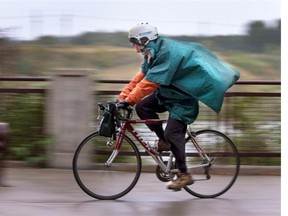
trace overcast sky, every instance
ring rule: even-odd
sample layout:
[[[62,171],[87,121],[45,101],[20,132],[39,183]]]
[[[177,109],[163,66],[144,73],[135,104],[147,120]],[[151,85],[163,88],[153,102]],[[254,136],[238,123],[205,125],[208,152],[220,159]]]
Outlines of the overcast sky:
[[[75,35],[89,31],[128,31],[130,27],[142,21],[146,21],[158,27],[160,33],[168,35],[216,35],[239,34],[245,34],[247,23],[254,20],[260,20],[271,22],[280,18],[281,16],[280,6],[281,0],[188,0],[184,1],[178,0],[145,0],[147,1],[139,0],[128,1],[122,0],[96,0],[92,1],[68,0],[39,0],[37,1],[25,0],[18,1],[14,0],[0,0],[0,28],[13,28],[10,34],[19,39],[29,39],[45,35]]]

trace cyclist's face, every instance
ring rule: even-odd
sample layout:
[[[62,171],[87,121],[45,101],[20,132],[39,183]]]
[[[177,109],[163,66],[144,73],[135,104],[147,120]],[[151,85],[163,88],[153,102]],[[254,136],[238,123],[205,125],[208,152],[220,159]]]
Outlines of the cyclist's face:
[[[140,54],[141,50],[145,47],[140,45],[134,44],[132,42],[132,45],[135,49],[138,54],[139,52]]]

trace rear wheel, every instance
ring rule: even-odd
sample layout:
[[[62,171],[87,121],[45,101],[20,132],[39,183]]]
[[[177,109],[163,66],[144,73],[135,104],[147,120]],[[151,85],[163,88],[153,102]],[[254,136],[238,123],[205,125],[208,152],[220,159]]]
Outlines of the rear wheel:
[[[94,132],[85,138],[76,149],[73,160],[73,173],[77,183],[83,191],[92,197],[104,200],[116,199],[121,197],[131,191],[138,181],[141,171],[141,160],[139,151],[133,141],[129,137],[125,136],[124,137],[121,147],[116,157],[110,165],[105,164],[113,152],[114,154],[114,144],[108,145],[106,137],[100,136],[98,132]]]
[[[202,166],[207,162],[199,156],[199,155],[193,144],[191,142],[191,138],[189,137],[186,139],[187,167],[192,176],[195,181],[193,184],[184,188],[187,192],[197,197],[202,198],[214,198],[219,196],[223,194],[230,189],[236,180],[239,172],[240,164],[239,154],[235,145],[227,136],[220,132],[213,130],[202,130],[197,132],[196,133],[195,140],[206,154],[208,155],[211,160],[210,164],[207,166]],[[195,168],[196,165],[199,168]]]

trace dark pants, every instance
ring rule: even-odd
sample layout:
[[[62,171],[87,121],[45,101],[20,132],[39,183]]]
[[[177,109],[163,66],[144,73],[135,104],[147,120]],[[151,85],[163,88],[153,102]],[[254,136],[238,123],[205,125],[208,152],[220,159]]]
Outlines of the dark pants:
[[[174,119],[169,116],[165,130],[163,130],[162,124],[146,124],[150,130],[155,132],[159,139],[163,139],[170,144],[170,148],[175,157],[176,161],[176,165],[178,169],[182,172],[186,172],[187,170],[186,166],[185,149],[185,137],[187,126],[184,122]],[[162,113],[168,111],[166,107],[159,105],[158,100],[153,93],[138,103],[136,107],[136,112],[140,119],[159,119],[158,113]]]

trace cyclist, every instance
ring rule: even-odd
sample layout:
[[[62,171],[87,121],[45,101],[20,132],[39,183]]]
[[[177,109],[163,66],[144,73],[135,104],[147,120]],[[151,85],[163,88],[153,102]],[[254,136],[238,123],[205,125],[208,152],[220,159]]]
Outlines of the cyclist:
[[[237,81],[240,76],[239,72],[218,58],[209,50],[201,44],[192,42],[182,42],[158,35],[157,28],[147,23],[140,23],[130,29],[128,37],[132,45],[135,49],[137,53],[142,53],[144,57],[141,72],[137,73],[127,86],[121,92],[118,97],[119,101],[133,106],[136,105],[136,112],[141,119],[154,119],[159,118],[157,113],[170,112],[165,130],[163,129],[162,124],[155,124],[147,125],[151,131],[155,132],[159,139],[158,146],[158,151],[169,151],[169,146],[176,160],[176,165],[180,172],[177,179],[172,181],[168,186],[168,189],[177,191],[186,186],[194,183],[192,177],[187,171],[185,153],[185,137],[187,125],[195,121],[198,115],[199,107],[198,101],[201,101],[217,113],[221,110],[225,92]]]

